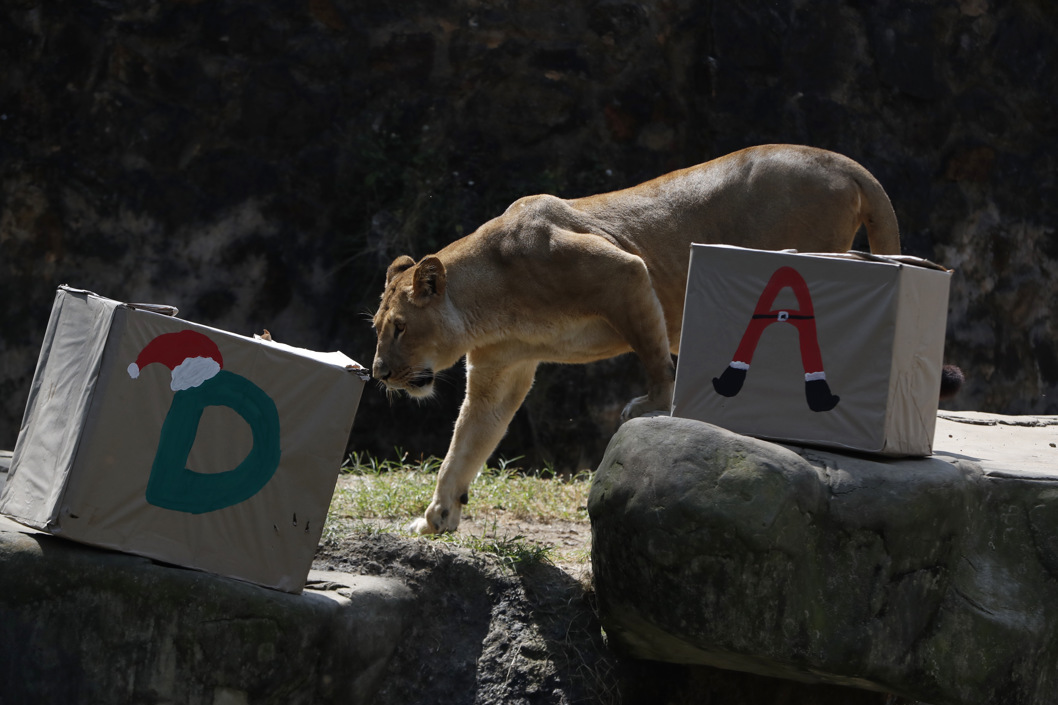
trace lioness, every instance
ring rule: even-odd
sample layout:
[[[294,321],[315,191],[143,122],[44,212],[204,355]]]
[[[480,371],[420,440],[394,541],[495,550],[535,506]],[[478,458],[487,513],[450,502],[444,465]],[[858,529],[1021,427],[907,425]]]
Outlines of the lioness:
[[[410,528],[424,534],[457,529],[470,484],[500,440],[532,384],[540,362],[587,363],[634,350],[646,368],[649,392],[626,405],[622,419],[670,408],[674,379],[673,353],[678,353],[691,242],[722,243],[754,248],[828,252],[846,252],[860,226],[865,226],[873,253],[899,254],[898,222],[889,199],[878,181],[856,161],[832,152],[804,146],[770,145],[750,148],[619,191],[570,200],[544,195],[522,198],[473,233],[418,261],[402,255],[388,268],[385,289],[373,323],[378,339],[372,374],[389,388],[422,398],[432,393],[435,374],[466,357],[467,389],[429,508]]]

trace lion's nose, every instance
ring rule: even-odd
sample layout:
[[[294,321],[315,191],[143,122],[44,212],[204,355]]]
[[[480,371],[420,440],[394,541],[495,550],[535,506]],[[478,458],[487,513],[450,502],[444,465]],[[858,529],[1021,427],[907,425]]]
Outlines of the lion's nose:
[[[388,367],[381,358],[376,358],[373,363],[372,375],[376,380],[384,381],[388,379],[391,373]]]

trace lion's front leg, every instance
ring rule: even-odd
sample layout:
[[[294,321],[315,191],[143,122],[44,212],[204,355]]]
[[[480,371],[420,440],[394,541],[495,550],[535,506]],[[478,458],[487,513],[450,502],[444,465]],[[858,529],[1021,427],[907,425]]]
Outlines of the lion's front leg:
[[[474,353],[470,353],[467,363],[467,393],[460,410],[448,451],[441,467],[433,498],[424,515],[408,527],[421,535],[455,530],[460,522],[462,506],[467,503],[470,484],[480,471],[504,435],[510,422],[532,385],[537,365],[535,361],[501,365],[487,364],[475,364]]]

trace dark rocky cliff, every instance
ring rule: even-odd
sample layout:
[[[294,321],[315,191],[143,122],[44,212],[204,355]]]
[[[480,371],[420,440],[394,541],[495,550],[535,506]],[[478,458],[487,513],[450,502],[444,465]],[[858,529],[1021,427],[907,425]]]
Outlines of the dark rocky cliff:
[[[1058,331],[1051,307],[1058,285],[1055,178],[1058,173],[1058,10],[1047,0],[868,1],[864,0],[788,0],[759,4],[672,0],[657,3],[454,0],[383,3],[354,0],[198,1],[12,0],[0,13],[0,447],[13,447],[55,286],[66,282],[118,299],[176,304],[185,318],[247,334],[268,327],[279,340],[316,349],[339,349],[368,365],[375,345],[367,317],[377,303],[386,265],[397,254],[424,255],[476,227],[521,195],[545,191],[569,197],[618,188],[752,144],[795,141],[838,150],[866,164],[887,187],[901,222],[905,251],[955,267],[946,356],[970,373],[957,407],[1009,413],[1058,413]],[[584,466],[596,463],[623,404],[644,385],[634,358],[544,371],[500,451]],[[442,453],[461,393],[461,372],[455,370],[439,399],[422,406],[366,393],[353,436],[358,448]]]

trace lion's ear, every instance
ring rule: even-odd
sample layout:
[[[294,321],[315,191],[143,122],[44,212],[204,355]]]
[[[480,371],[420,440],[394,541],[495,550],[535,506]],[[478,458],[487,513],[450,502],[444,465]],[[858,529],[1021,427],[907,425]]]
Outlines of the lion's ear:
[[[410,256],[402,255],[393,261],[387,270],[386,277],[386,284],[387,288],[390,283],[397,275],[411,267],[414,266],[415,262]]]
[[[446,272],[443,263],[436,256],[427,256],[416,265],[413,277],[413,302],[420,306],[428,303],[431,299],[444,293],[446,282]]]

